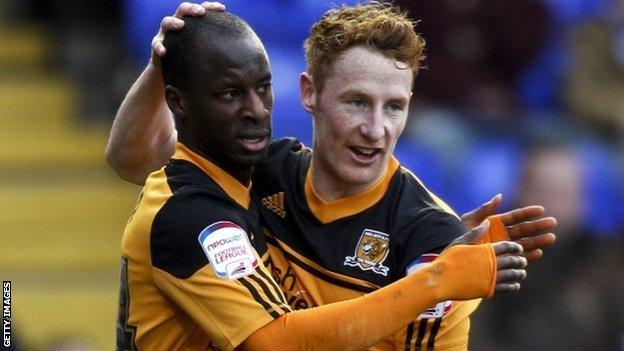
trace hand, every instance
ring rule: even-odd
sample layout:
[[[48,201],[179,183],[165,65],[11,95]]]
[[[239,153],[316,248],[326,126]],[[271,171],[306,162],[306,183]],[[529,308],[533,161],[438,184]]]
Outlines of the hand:
[[[204,2],[200,4],[196,4],[187,2],[183,2],[179,6],[173,16],[165,16],[161,22],[159,31],[153,39],[151,44],[152,48],[151,61],[152,65],[158,68],[160,67],[160,58],[164,57],[166,50],[163,44],[164,37],[167,32],[183,29],[185,23],[181,18],[185,16],[200,16],[204,15],[206,11],[225,11],[225,5],[218,2]]]
[[[556,219],[552,217],[538,218],[544,214],[544,208],[541,206],[528,206],[512,210],[499,215],[506,228],[509,239],[514,241],[522,245],[525,253],[525,257],[529,260],[535,260],[539,258],[544,254],[541,248],[554,244],[556,237],[553,233],[539,234],[544,232],[553,230],[556,225]],[[474,228],[480,223],[488,217],[493,215],[500,204],[502,200],[502,195],[498,194],[489,201],[477,208],[463,215],[462,220],[468,228]]]
[[[495,214],[496,208],[497,210],[502,200],[502,194],[498,194],[490,200],[479,207],[473,210],[462,215],[461,218],[462,222],[470,229],[472,229],[476,227],[480,224],[489,216]]]
[[[503,241],[491,244],[495,252],[497,263],[497,270],[495,292],[500,293],[514,292],[519,290],[521,286],[520,281],[526,278],[526,272],[527,260],[523,255],[523,246],[518,243],[510,241]],[[464,234],[453,241],[449,246],[460,245],[469,245],[477,243],[480,237],[486,233],[490,224],[487,219],[477,227]]]
[[[528,263],[526,258],[521,255],[523,253],[523,249],[521,245],[517,243],[508,241],[503,241],[492,244],[497,260],[497,272],[495,290],[496,293],[505,293],[518,291],[521,287],[520,281],[526,278],[526,271],[525,269]]]
[[[552,233],[538,234],[544,232],[553,230],[557,223],[554,217],[537,218],[544,214],[544,208],[540,206],[528,206],[521,208],[512,210],[499,215],[503,224],[506,228],[509,238],[523,247],[525,257],[529,260],[535,260],[540,258],[543,254],[542,248],[548,246],[553,245],[557,237]]]

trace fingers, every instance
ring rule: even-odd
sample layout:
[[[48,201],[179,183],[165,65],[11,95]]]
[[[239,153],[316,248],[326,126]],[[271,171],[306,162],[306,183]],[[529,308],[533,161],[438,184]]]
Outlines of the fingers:
[[[510,238],[514,240],[520,239],[528,236],[532,236],[540,232],[549,231],[553,230],[556,227],[557,223],[556,219],[552,217],[548,217],[535,220],[524,221],[518,224],[511,226],[507,226],[507,231]]]
[[[500,193],[493,197],[493,198],[476,209],[473,210],[462,215],[462,222],[469,227],[473,227],[479,224],[489,216],[495,213],[496,210],[499,206],[502,200],[502,196]]]
[[[183,28],[185,24],[182,18],[185,16],[200,16],[204,15],[206,11],[225,11],[225,5],[218,2],[203,2],[202,5],[188,2],[183,2],[178,7],[173,16],[165,16],[161,22],[160,30],[156,36],[152,39],[152,51],[159,57],[163,57],[166,53],[166,49],[163,44],[164,34],[173,31],[179,30]]]
[[[489,202],[481,206],[482,207],[484,207],[484,209],[490,209],[488,210],[492,213],[499,207],[501,202],[502,202],[502,194],[498,193],[500,194],[495,195]]]
[[[541,248],[553,245],[556,240],[556,236],[552,233],[547,233],[532,237],[522,238],[516,241],[518,243],[522,246],[525,252],[525,257],[529,260],[535,260],[540,258],[543,254]]]
[[[166,54],[166,50],[163,44],[164,37],[164,33],[172,31],[178,30],[184,27],[184,21],[178,18],[171,16],[165,16],[161,22],[160,29],[158,33],[152,40],[152,50],[158,57],[162,57]]]
[[[526,269],[504,269],[498,271],[496,280],[495,291],[497,293],[502,293],[515,292],[519,290],[521,286],[520,282],[526,278]]]
[[[502,194],[497,194],[491,199],[487,202],[483,204],[478,208],[477,209],[470,212],[470,213],[474,213],[480,216],[482,216],[481,220],[478,222],[480,222],[486,218],[490,215],[494,213],[494,212],[499,206],[502,200]]]
[[[161,31],[162,33],[166,33],[172,31],[178,30],[184,27],[185,22],[181,19],[173,16],[165,16],[161,22]]]
[[[528,219],[536,218],[544,213],[544,208],[541,206],[534,206],[528,206],[512,210],[501,214],[501,218],[502,222],[506,225],[511,225],[519,223]]]
[[[526,270],[522,269],[517,269],[515,270],[509,269],[501,271],[500,270],[497,274],[497,284],[500,283],[511,283],[518,282],[526,278]]]
[[[493,248],[496,255],[497,256],[503,255],[506,254],[518,254],[523,252],[523,247],[519,244],[515,242],[507,241],[501,241],[503,242],[498,242],[491,244]]]
[[[504,270],[523,270],[527,265],[527,260],[525,257],[517,255],[508,255],[504,256],[497,256],[497,268],[499,271]],[[496,281],[499,281],[498,276]]]
[[[521,286],[520,282],[526,278],[526,269],[498,269],[497,274],[495,288],[495,293],[505,293],[514,292],[519,291]],[[523,258],[521,257],[515,257],[518,258]]]
[[[520,283],[516,282],[512,283],[504,283],[498,284],[498,282],[495,286],[495,292],[498,293],[510,293],[519,291],[521,287]]]
[[[181,18],[185,16],[200,16],[204,14],[205,14],[206,9],[201,5],[187,2],[182,2],[179,6],[174,15],[176,17]]]
[[[166,50],[163,44],[163,37],[159,34],[152,39],[152,45],[151,43],[152,48],[152,52],[158,57],[162,57],[166,54]]]
[[[225,5],[218,2],[203,2],[201,5],[205,10],[210,11],[225,11]]]
[[[502,256],[497,256],[497,271],[495,291],[497,293],[506,293],[518,291],[521,286],[519,282],[526,278],[526,272],[525,268],[527,265],[527,258],[515,254],[506,254]],[[509,245],[509,248],[502,248],[511,250],[518,249],[517,247],[513,248],[513,245]],[[515,243],[509,243],[513,244],[519,245]]]
[[[533,261],[538,259],[542,257],[543,255],[543,251],[540,249],[533,249],[535,250],[525,251],[524,257],[529,261]]]
[[[556,240],[556,236],[552,233],[543,234],[536,236],[532,237],[528,237],[522,238],[516,241],[517,243],[521,244],[524,250],[527,251],[552,245]]]

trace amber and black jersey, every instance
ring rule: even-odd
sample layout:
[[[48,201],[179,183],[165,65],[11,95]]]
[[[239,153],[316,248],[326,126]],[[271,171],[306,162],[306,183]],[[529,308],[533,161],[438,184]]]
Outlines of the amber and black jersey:
[[[404,277],[407,272],[430,260],[454,239],[465,232],[464,225],[448,206],[425,188],[415,176],[400,166],[396,159],[391,159],[384,177],[374,186],[357,195],[328,203],[317,196],[313,189],[311,175],[311,152],[294,139],[281,139],[270,146],[269,159],[255,170],[253,195],[259,206],[270,254],[268,267],[286,295],[289,304],[296,309],[321,305],[357,297]],[[439,304],[421,316],[394,337],[378,345],[377,350],[411,350],[416,349],[459,350],[466,349],[469,325],[468,317],[478,305],[478,300],[464,303],[448,302]]]
[[[285,297],[262,262],[267,259],[267,247],[260,229],[257,208],[251,204],[249,189],[238,182],[223,170],[178,142],[175,154],[167,165],[149,176],[133,215],[128,222],[122,240],[122,266],[120,292],[120,312],[117,328],[117,350],[233,350],[252,333],[279,316],[291,310],[285,301]]]

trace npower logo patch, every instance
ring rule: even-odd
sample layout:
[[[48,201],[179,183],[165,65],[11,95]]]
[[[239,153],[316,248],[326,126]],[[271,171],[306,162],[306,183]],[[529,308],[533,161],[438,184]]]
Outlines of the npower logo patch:
[[[211,266],[218,277],[234,280],[252,274],[258,265],[258,259],[245,231],[233,222],[225,221],[220,221],[212,224],[202,230],[198,237],[199,242]]]

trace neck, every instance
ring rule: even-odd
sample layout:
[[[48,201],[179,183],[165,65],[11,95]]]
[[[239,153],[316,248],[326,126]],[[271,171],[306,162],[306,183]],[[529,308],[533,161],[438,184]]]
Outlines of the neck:
[[[226,172],[244,186],[247,187],[250,185],[251,180],[251,176],[253,169],[252,167],[245,167],[239,168],[230,166],[216,158],[211,156],[209,150],[205,151],[200,147],[194,143],[189,141],[188,138],[181,137],[178,141],[185,145],[188,148],[202,157],[208,160]]]
[[[322,162],[319,162],[319,159],[315,157],[313,152],[312,159],[312,166],[311,170],[312,176],[312,185],[315,193],[324,201],[329,202],[356,195],[364,191],[372,185],[370,184],[355,184],[343,181],[341,181],[339,177],[331,172],[327,171]],[[383,176],[383,172],[372,184],[376,184]]]
[[[225,170],[233,177],[239,182],[246,187],[250,185],[251,181],[252,168],[241,170],[229,170],[226,168],[221,167]]]

